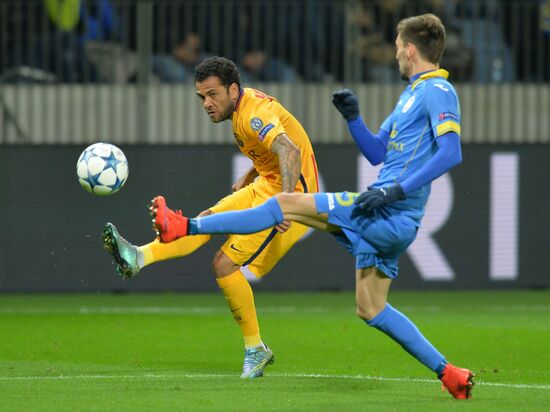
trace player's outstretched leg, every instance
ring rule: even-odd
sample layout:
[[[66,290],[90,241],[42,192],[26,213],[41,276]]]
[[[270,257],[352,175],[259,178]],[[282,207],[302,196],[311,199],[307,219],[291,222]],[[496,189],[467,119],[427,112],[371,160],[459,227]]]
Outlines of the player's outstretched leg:
[[[265,345],[264,344],[265,348],[246,349],[242,373],[241,378],[253,378],[262,377],[266,367],[274,362],[274,357],[273,353],[270,348]]]
[[[104,225],[102,237],[104,249],[113,257],[116,265],[116,270],[121,277],[125,278],[129,278],[137,274],[140,269],[138,262],[138,248],[130,243],[120,235],[115,226],[112,223],[108,222]]]
[[[283,221],[283,213],[277,199],[273,197],[257,207],[241,210],[216,213],[206,216],[194,218],[189,218],[182,215],[180,210],[174,211],[167,207],[164,197],[158,196],[152,200],[149,208],[152,219],[154,229],[162,242],[170,242],[184,236],[202,234],[242,234],[255,233],[274,226]]]
[[[165,198],[159,195],[152,199],[149,209],[153,224],[153,230],[155,230],[162,242],[167,243],[182,237],[188,235],[189,218],[183,216],[180,210],[174,211],[167,207]]]
[[[453,397],[459,399],[469,399],[472,395],[472,390],[475,383],[474,380],[475,374],[467,369],[459,368],[449,363],[448,363],[442,373],[441,380],[444,388],[446,388]]]

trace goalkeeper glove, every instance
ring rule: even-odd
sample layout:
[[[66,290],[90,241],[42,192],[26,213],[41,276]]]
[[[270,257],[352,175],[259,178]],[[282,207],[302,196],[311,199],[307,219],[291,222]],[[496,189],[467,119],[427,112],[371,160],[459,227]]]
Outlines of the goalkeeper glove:
[[[343,116],[347,121],[351,121],[357,119],[359,116],[359,105],[357,96],[349,89],[341,89],[333,92],[332,97],[332,102],[336,108]]]
[[[396,182],[396,184],[382,188],[374,189],[369,188],[369,190],[360,194],[355,200],[354,203],[360,209],[366,212],[370,212],[374,209],[379,207],[396,201],[405,199],[405,195],[400,184]]]

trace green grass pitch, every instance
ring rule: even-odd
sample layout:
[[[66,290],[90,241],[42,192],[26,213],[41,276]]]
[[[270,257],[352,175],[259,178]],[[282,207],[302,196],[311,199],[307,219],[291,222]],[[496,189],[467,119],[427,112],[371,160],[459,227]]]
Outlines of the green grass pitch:
[[[442,389],[435,376],[380,332],[368,327],[355,316],[353,293],[272,294],[257,293],[256,300],[264,340],[274,349],[275,363],[268,368],[264,378],[246,381],[239,378],[242,361],[242,339],[220,294],[86,295],[0,295],[0,411],[356,411],[368,410],[385,411],[474,410],[478,411],[545,410],[550,407],[550,291],[528,292],[393,292],[389,301],[413,319],[428,338],[454,363],[474,370],[477,380],[473,400],[457,401]]]

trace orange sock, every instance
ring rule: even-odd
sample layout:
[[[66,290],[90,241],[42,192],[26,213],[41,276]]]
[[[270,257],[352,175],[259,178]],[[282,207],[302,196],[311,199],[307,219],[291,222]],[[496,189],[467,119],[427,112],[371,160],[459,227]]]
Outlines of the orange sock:
[[[224,295],[226,300],[235,320],[241,329],[246,347],[254,347],[262,345],[256,313],[253,293],[250,285],[240,270],[221,278],[217,278],[217,282]]]
[[[173,258],[182,257],[190,254],[207,242],[210,238],[210,235],[197,235],[195,236],[187,236],[168,243],[161,243],[158,239],[148,244],[138,247],[139,252],[143,253],[143,263],[142,267],[146,266],[152,263]]]

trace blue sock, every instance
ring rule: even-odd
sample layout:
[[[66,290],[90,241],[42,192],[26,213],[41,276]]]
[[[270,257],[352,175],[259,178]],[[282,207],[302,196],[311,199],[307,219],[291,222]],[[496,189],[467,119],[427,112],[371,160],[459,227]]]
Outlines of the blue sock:
[[[387,303],[384,310],[369,321],[366,321],[367,324],[380,330],[402,346],[408,352],[427,367],[435,372],[441,377],[443,369],[447,363],[444,357],[421,333],[411,320]]]
[[[276,199],[274,196],[258,207],[237,211],[233,211],[218,213],[189,220],[189,234],[242,234],[255,233],[268,228],[275,226],[283,220],[283,213]]]

